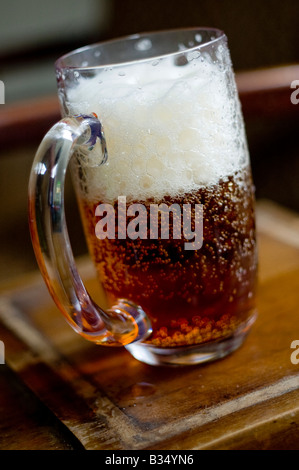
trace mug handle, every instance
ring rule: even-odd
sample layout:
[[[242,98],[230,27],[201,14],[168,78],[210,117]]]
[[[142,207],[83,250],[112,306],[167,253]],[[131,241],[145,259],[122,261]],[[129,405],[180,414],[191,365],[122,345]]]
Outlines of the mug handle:
[[[88,293],[80,277],[76,267],[71,247],[65,219],[64,202],[64,187],[66,170],[72,155],[79,147],[84,148],[85,152],[93,148],[96,142],[100,142],[103,155],[102,163],[107,159],[107,153],[105,139],[101,124],[95,115],[87,116],[69,116],[55,124],[45,136],[40,145],[36,154],[31,171],[29,185],[29,223],[31,236],[36,258],[41,272],[50,293],[59,309],[75,331],[85,338],[98,344],[110,346],[123,346],[144,339],[150,335],[151,331],[150,321],[141,307],[127,300],[120,300],[117,305],[105,311],[94,302]]]

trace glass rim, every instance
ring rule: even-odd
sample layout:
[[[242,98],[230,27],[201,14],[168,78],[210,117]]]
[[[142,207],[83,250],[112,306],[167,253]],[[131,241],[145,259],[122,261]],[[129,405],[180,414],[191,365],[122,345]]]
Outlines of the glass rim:
[[[201,49],[204,49],[226,38],[225,34],[221,29],[210,27],[190,27],[188,28],[179,28],[150,31],[128,35],[126,35],[111,39],[90,44],[73,50],[59,57],[55,62],[55,68],[61,70],[85,70],[104,69],[108,67],[130,66],[135,64],[148,62],[174,56]],[[125,60],[114,63],[107,62],[103,64],[95,65],[91,66],[73,65],[66,64],[65,61],[73,56],[81,54],[87,51],[115,43],[127,42],[131,41],[144,39],[159,35],[164,36],[175,33],[186,33],[189,32],[199,33],[206,32],[214,33],[215,37],[199,44],[190,46],[180,50],[174,50],[171,52],[159,54],[152,54],[151,56],[147,57],[130,60]]]

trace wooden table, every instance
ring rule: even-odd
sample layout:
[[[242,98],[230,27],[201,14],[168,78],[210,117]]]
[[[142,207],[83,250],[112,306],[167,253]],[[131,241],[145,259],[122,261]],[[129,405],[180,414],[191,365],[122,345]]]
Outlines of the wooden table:
[[[299,366],[291,362],[291,343],[299,337],[299,217],[266,201],[258,203],[258,225],[260,260],[259,287],[259,316],[247,340],[239,350],[223,360],[203,366],[181,367],[177,368],[153,367],[138,362],[124,349],[112,349],[96,346],[84,340],[71,330],[55,307],[38,272],[2,287],[0,295],[0,338],[5,344],[6,365],[0,365],[0,449],[124,449],[131,450],[144,449],[183,450],[204,449],[299,449]],[[86,259],[79,261],[80,271],[91,293],[96,297],[96,283],[90,262]]]

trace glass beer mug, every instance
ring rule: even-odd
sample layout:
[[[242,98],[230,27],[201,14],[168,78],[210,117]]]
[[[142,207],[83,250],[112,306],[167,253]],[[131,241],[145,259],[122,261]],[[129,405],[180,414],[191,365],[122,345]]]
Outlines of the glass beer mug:
[[[227,355],[241,345],[255,319],[256,274],[257,262],[254,210],[254,193],[245,133],[226,37],[220,30],[199,28],[136,35],[89,46],[67,54],[55,62],[62,120],[53,126],[42,141],[33,164],[29,187],[30,227],[36,257],[48,288],[57,305],[75,331],[87,339],[101,345],[126,347],[136,359],[152,365],[181,365],[207,362]],[[106,308],[97,305],[89,295],[76,269],[66,226],[64,208],[64,180],[68,165],[70,167],[89,250],[105,294]]]

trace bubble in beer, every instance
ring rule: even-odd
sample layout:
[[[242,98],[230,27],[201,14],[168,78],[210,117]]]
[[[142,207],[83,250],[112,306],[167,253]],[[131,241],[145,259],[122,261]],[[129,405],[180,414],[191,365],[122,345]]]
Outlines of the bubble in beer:
[[[200,51],[196,50],[194,51],[192,51],[187,54],[187,57],[188,61],[191,61],[200,57]]]
[[[146,38],[144,39],[142,39],[135,44],[135,46],[136,50],[141,51],[147,51],[151,49],[152,45],[152,43],[150,39]]]

